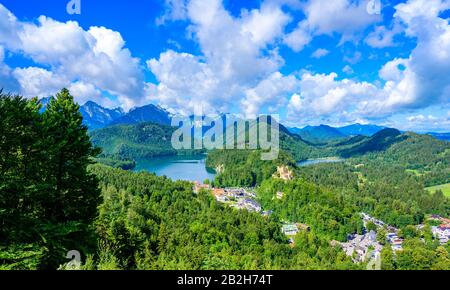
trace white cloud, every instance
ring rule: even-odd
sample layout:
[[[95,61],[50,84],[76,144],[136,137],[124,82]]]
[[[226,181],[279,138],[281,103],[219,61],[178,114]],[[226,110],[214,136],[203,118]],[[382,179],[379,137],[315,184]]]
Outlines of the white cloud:
[[[97,100],[102,102],[98,104],[108,107],[110,107],[114,104],[110,103],[107,98],[101,98],[101,91],[94,86],[93,84],[89,83],[85,83],[81,81],[79,81],[71,84],[68,88],[75,99],[79,104],[83,104],[91,100]]]
[[[198,57],[187,53],[179,53],[172,51],[166,51],[160,55],[159,59],[152,59],[146,62],[149,68],[157,78],[159,85],[149,85],[149,94],[151,99],[160,101],[162,105],[182,110],[193,109],[195,105],[202,104],[206,110],[212,110],[216,104],[219,107],[222,100],[220,98],[225,96],[233,86],[230,83],[228,87],[218,81],[211,68]],[[190,112],[183,112],[188,114]]]
[[[408,59],[401,59],[397,58],[387,63],[383,66],[379,72],[380,77],[384,80],[389,81],[399,82],[402,79],[403,73],[408,63]]]
[[[283,12],[279,6],[270,4],[262,4],[261,9],[254,9],[250,11],[245,11],[241,16],[243,20],[241,31],[242,34],[249,34],[252,41],[254,43],[259,47],[264,47],[268,44],[273,42],[276,38],[282,35],[284,27],[290,20],[289,16]]]
[[[281,73],[277,72],[263,80],[253,88],[247,89],[245,92],[245,99],[241,102],[245,115],[250,117],[254,117],[261,113],[260,110],[264,105],[270,105],[274,109],[287,103],[286,97],[294,91],[297,91],[299,87],[299,81],[294,75],[284,76]]]
[[[343,60],[346,62],[353,64],[355,64],[361,61],[362,55],[362,53],[358,51],[357,51],[351,56],[344,55]]]
[[[374,114],[390,113],[404,109],[414,109],[427,107],[437,103],[448,104],[450,97],[450,27],[448,20],[439,17],[440,12],[450,8],[450,2],[437,0],[411,0],[406,3],[397,5],[395,16],[407,26],[406,30],[408,35],[417,39],[417,46],[412,52],[408,59],[395,59],[387,63],[380,71],[380,75],[386,82],[380,97],[367,103],[367,110]]]
[[[14,74],[20,85],[19,92],[27,96],[46,96],[54,94],[63,87],[76,86],[72,83],[80,82],[99,90],[106,91],[118,98],[119,102],[127,108],[131,106],[143,97],[144,89],[143,72],[138,59],[132,57],[130,51],[124,47],[125,43],[119,33],[102,27],[92,27],[86,31],[76,22],[70,21],[63,23],[44,16],[39,17],[36,23],[18,21],[5,7],[0,4],[0,34],[6,38],[0,38],[0,43],[13,52],[23,54],[35,61],[37,67],[21,68],[15,69]],[[104,102],[97,94],[97,102]],[[6,30],[9,35],[4,35]],[[41,68],[37,66],[42,66],[47,68]]]
[[[400,125],[403,126],[404,130],[412,130],[424,132],[428,132],[435,131],[440,132],[440,131],[444,132],[448,132],[450,127],[450,116],[439,116],[419,114],[420,115],[414,115],[406,117]]]
[[[311,56],[318,59],[323,57],[329,54],[330,52],[326,49],[320,48],[316,50],[312,53],[312,55]]]
[[[374,14],[370,15],[367,11],[367,1],[338,0],[310,0],[303,5],[303,10],[307,18],[299,22],[297,28],[285,37],[285,43],[295,51],[300,51],[317,35],[332,35],[335,33],[341,34],[341,43],[355,39],[362,32],[371,25],[381,20],[381,16]]]
[[[259,9],[242,10],[239,17],[232,16],[223,6],[221,1],[217,0],[208,1],[192,0],[186,5],[193,39],[198,41],[203,56],[196,56],[186,53],[178,53],[170,50],[162,53],[159,58],[147,61],[147,65],[160,83],[156,85],[149,84],[147,90],[150,99],[160,101],[163,106],[170,107],[180,111],[192,110],[195,105],[202,104],[205,110],[226,110],[243,100],[253,98],[256,92],[261,93],[257,86],[262,86],[276,76],[284,61],[279,55],[277,49],[271,46],[281,40],[285,25],[290,21],[290,17],[282,11],[277,1],[267,1],[262,3]],[[257,106],[265,105],[265,101],[252,103],[252,109],[245,108],[241,110],[248,112],[258,110]],[[265,95],[260,98],[272,98]]]
[[[400,33],[402,29],[401,29],[400,25],[396,24],[395,24],[393,29],[390,30],[384,26],[378,26],[370,33],[368,35],[365,40],[366,43],[370,46],[374,48],[380,48],[391,47],[396,45],[394,41],[395,36]]]
[[[5,52],[3,46],[0,45],[0,90],[4,89],[4,92],[14,92],[18,90],[19,86],[18,82],[17,81],[12,74],[12,69],[5,63],[4,62],[5,56]]]
[[[187,19],[187,0],[165,0],[165,10],[164,14],[156,19],[156,24],[158,25],[162,25],[166,23],[168,21],[176,21],[183,20]]]
[[[10,49],[14,49],[20,46],[20,41],[16,32],[19,25],[16,17],[7,9],[0,3],[0,40],[0,44],[6,45],[6,48]],[[2,43],[1,39],[2,40],[8,40],[8,43]]]
[[[363,30],[370,25],[380,20],[379,15],[370,15],[367,11],[367,1],[336,0],[332,1],[324,0],[315,0],[313,1],[309,1],[305,8],[305,13],[306,13],[309,25],[319,34],[330,34],[337,32],[346,36],[350,36]]]
[[[60,90],[70,82],[54,72],[45,69],[34,67],[29,67],[27,68],[18,68],[14,69],[13,74],[15,78],[19,82],[20,86],[21,93],[26,96],[33,97],[47,97],[51,95]]]
[[[64,86],[70,89],[80,103],[92,98],[101,104],[115,106],[108,98],[102,97],[103,91],[117,97],[118,103],[127,108],[153,101],[182,113],[190,114],[196,105],[201,104],[205,110],[226,112],[238,108],[249,116],[287,106],[289,120],[333,120],[337,123],[365,120],[439,104],[448,105],[450,97],[450,30],[448,20],[442,18],[442,11],[450,7],[450,1],[436,0],[411,0],[396,7],[394,23],[386,26],[376,26],[365,39],[366,44],[377,49],[395,45],[394,36],[403,31],[418,42],[410,56],[399,56],[386,63],[379,71],[380,81],[371,83],[338,77],[336,73],[325,74],[306,72],[284,75],[280,72],[285,60],[279,55],[279,45],[284,44],[299,52],[318,35],[338,35],[342,42],[362,39],[364,31],[382,19],[377,15],[369,15],[366,10],[367,1],[349,0],[326,1],[264,0],[258,9],[243,10],[233,16],[219,0],[166,0],[167,11],[156,22],[161,25],[169,21],[187,20],[191,39],[198,44],[199,55],[168,50],[145,63],[157,80],[157,84],[145,83],[140,60],[133,57],[120,33],[101,27],[82,28],[76,21],[61,22],[42,16],[35,22],[20,21],[0,4],[0,82],[28,96],[45,96],[53,94]],[[11,69],[4,61],[5,52],[21,54],[35,62],[35,66]],[[352,66],[363,59],[360,51],[345,51],[343,61],[349,63],[341,70],[348,75],[354,74]],[[286,32],[286,27],[294,19],[290,14],[294,8],[304,12],[305,18],[293,24],[294,30]],[[310,56],[319,58],[327,55],[330,51],[319,47]],[[428,113],[422,115],[431,123]]]
[[[302,51],[304,47],[312,41],[313,37],[310,31],[309,30],[307,21],[301,21],[300,23],[299,21],[297,28],[293,31],[285,36],[284,39],[284,43],[290,47],[290,48],[296,52]]]
[[[406,119],[410,122],[418,122],[431,121],[435,121],[438,119],[432,115],[425,116],[421,114],[422,115],[411,116]]]
[[[361,117],[350,113],[356,111],[365,99],[378,94],[378,90],[376,86],[366,82],[357,82],[347,79],[338,80],[338,76],[336,73],[326,74],[317,74],[305,73],[301,76],[300,85],[300,94],[294,94],[291,98],[288,108],[288,118],[292,120],[296,119],[311,120],[322,118],[326,118],[335,119],[335,121],[343,122],[342,118],[356,118]]]
[[[293,94],[289,102],[289,109],[293,110],[290,112],[297,112],[303,109],[302,105],[302,101],[301,96],[297,94]]]
[[[343,72],[349,75],[353,74],[354,72],[353,68],[348,65],[346,65],[342,70]]]
[[[334,1],[308,1],[300,5],[306,16],[293,31],[285,35],[284,30],[291,18],[280,8],[284,1],[264,1],[260,8],[249,11],[243,10],[239,17],[231,16],[219,0],[207,1],[193,0],[185,3],[186,17],[191,23],[192,38],[198,41],[203,55],[198,56],[170,51],[161,54],[159,58],[148,61],[148,66],[160,83],[147,85],[150,99],[162,101],[163,105],[187,109],[201,102],[206,108],[224,110],[239,103],[246,115],[254,115],[263,108],[279,108],[287,105],[289,120],[313,120],[322,119],[333,120],[337,123],[356,121],[367,122],[368,118],[380,118],[397,112],[425,107],[438,103],[448,103],[450,78],[449,46],[450,36],[448,21],[439,17],[441,12],[449,6],[447,1],[411,0],[396,7],[396,18],[390,28],[378,26],[365,38],[365,42],[372,47],[381,48],[395,45],[394,37],[405,28],[407,35],[417,39],[417,46],[408,58],[396,58],[384,65],[378,73],[383,82],[370,83],[347,79],[339,79],[337,73],[321,74],[304,73],[300,79],[292,75],[283,76],[279,71],[284,62],[275,47],[281,41],[296,51],[302,50],[317,35],[341,35],[341,43],[350,40],[358,40],[366,29],[381,20],[380,16],[367,14],[365,1],[338,0]],[[343,61],[356,65],[362,58],[362,52],[357,51],[344,55]],[[311,57],[322,57],[328,53],[324,50],[317,49]],[[342,69],[345,74],[355,73],[349,64]]]
[[[70,21],[66,23],[59,22],[43,16],[39,16],[37,25],[33,23],[21,23],[20,28],[16,30],[18,36],[20,40],[20,50],[32,58],[35,62],[40,63],[55,65],[66,61],[66,59],[82,57],[90,47],[90,42],[93,43],[95,39],[90,39],[77,22]]]

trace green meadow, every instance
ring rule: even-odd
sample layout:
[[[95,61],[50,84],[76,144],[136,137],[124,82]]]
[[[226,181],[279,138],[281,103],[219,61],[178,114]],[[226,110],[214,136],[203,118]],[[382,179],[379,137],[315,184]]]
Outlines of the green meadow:
[[[441,189],[445,196],[450,197],[450,183],[448,183],[446,184],[440,185],[426,188],[427,190],[431,192],[436,192],[434,191]]]

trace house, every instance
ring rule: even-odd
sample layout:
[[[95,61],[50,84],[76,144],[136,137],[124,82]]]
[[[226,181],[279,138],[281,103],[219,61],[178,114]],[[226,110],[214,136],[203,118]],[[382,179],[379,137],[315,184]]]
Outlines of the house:
[[[248,196],[252,198],[256,198],[256,194],[255,192],[244,189],[243,188],[244,195]]]
[[[372,231],[369,232],[368,237],[372,242],[376,242],[377,241],[376,236],[376,232],[372,230]]]
[[[352,257],[354,262],[360,262],[365,261],[369,258],[380,253],[383,247],[382,245],[378,243],[376,239],[376,235],[375,231],[369,231],[371,232],[361,235],[356,234],[352,235],[349,235],[349,240],[345,243],[340,243],[338,242],[334,244],[340,244],[347,256]]]
[[[224,195],[226,194],[224,193],[226,193],[224,189],[216,188],[215,187],[212,191],[213,195],[217,197],[217,196]]]
[[[391,245],[392,243],[392,249],[395,251],[399,251],[403,249],[402,247],[403,243],[403,240],[398,238],[393,240],[392,239]]]
[[[284,193],[282,192],[277,192],[276,197],[276,198],[280,200],[283,199],[284,195]]]
[[[438,239],[441,245],[443,245],[449,242],[450,238],[450,224],[443,224],[437,227],[436,226],[432,227],[432,232],[436,239],[437,238]]]
[[[246,208],[250,211],[260,212],[261,211],[261,207],[259,203],[251,199],[247,199],[249,198],[243,200],[243,201],[245,208]]]
[[[229,202],[230,200],[227,196],[223,195],[218,195],[217,197],[216,195],[216,200],[223,203]]]
[[[282,228],[282,231],[285,235],[290,236],[295,236],[299,231],[299,230],[296,224],[284,224]]]
[[[450,234],[450,224],[443,224],[439,226],[439,230],[446,234]]]
[[[433,215],[430,216],[429,220],[441,221],[439,220],[441,220],[441,216],[433,214]]]

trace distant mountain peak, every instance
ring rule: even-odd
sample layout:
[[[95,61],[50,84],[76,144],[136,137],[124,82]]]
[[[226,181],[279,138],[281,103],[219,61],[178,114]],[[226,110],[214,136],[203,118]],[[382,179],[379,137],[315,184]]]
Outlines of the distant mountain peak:
[[[371,136],[386,128],[386,127],[376,125],[355,123],[357,124],[352,124],[347,126],[336,128],[343,134],[349,136],[361,135],[366,136]]]
[[[152,122],[165,125],[170,125],[171,121],[169,112],[168,112],[159,106],[153,104],[149,104],[141,107],[136,107],[132,109],[127,113],[111,122],[111,125],[124,124],[135,124],[143,122]]]

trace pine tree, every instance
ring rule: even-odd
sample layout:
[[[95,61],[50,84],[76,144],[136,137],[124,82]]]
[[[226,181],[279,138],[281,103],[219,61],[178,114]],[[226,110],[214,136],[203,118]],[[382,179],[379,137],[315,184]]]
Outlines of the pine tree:
[[[45,210],[42,217],[43,224],[40,229],[49,249],[49,259],[47,266],[52,267],[63,259],[66,250],[77,250],[81,251],[86,247],[89,226],[97,215],[97,208],[100,202],[100,191],[97,178],[92,174],[88,172],[88,165],[92,163],[92,158],[98,155],[100,150],[94,147],[90,140],[87,127],[82,124],[82,116],[77,105],[67,89],[63,89],[56,97],[51,99],[43,115],[43,153],[46,161],[42,164],[43,172],[43,179],[46,189],[43,193],[42,206]]]
[[[39,111],[40,107],[36,99],[31,100],[27,100],[19,96],[15,96],[4,94],[0,90],[0,241],[21,240],[25,239],[29,234],[28,229],[33,226],[34,221],[40,210],[35,207],[32,196],[36,188],[36,182],[38,178],[39,165],[38,158],[39,149],[37,140],[39,140],[40,135],[40,118]]]
[[[87,127],[82,124],[82,116],[79,110],[79,105],[75,104],[73,98],[67,89],[64,89],[49,102],[46,110],[43,115],[44,129],[44,141],[47,146],[46,152],[48,159],[46,166],[48,174],[48,180],[53,196],[49,202],[53,204],[49,209],[47,218],[60,221],[75,220],[90,222],[97,212],[97,206],[99,202],[99,196],[98,181],[87,170],[87,166],[91,163],[91,159],[99,154],[99,149],[93,147],[89,137]]]

